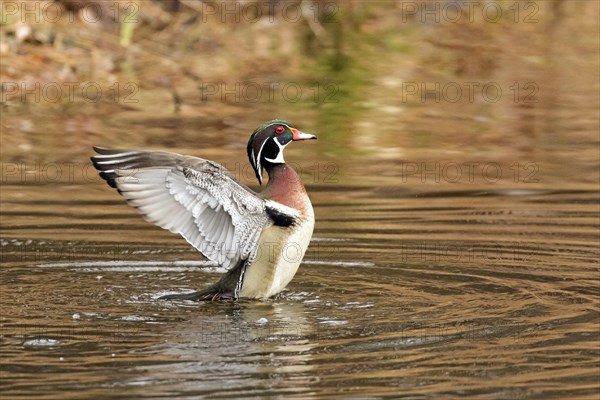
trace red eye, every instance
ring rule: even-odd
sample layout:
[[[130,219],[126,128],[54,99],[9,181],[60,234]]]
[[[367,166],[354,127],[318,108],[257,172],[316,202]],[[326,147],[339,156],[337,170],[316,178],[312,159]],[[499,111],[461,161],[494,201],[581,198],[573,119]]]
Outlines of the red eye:
[[[280,135],[285,132],[285,127],[280,125],[276,127],[275,132],[276,134]]]

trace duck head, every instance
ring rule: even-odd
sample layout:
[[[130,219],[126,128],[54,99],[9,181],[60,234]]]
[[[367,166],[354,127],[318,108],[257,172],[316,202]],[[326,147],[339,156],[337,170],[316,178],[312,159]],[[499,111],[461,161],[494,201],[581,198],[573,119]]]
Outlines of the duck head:
[[[262,186],[262,172],[264,168],[267,172],[276,165],[285,163],[283,153],[286,146],[293,141],[313,139],[317,139],[316,136],[302,132],[290,126],[288,122],[281,120],[272,120],[260,126],[252,133],[247,146],[248,157],[258,180]]]

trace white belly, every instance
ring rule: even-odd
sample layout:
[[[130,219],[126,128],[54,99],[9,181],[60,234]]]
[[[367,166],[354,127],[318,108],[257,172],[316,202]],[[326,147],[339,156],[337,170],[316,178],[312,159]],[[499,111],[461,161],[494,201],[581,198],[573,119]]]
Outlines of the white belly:
[[[255,298],[268,298],[282,291],[294,277],[303,258],[312,236],[314,225],[314,214],[311,206],[304,216],[292,229],[273,226],[265,229],[261,235],[255,260],[245,271],[244,280],[240,293],[240,297]]]

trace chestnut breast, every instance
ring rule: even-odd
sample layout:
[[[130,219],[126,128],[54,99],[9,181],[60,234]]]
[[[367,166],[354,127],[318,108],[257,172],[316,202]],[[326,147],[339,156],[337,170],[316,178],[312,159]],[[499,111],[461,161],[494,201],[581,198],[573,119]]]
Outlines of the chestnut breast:
[[[299,176],[293,168],[284,164],[273,167],[269,174],[269,181],[265,189],[261,194],[264,198],[272,200],[297,210],[304,216],[307,211],[307,204],[308,196]]]

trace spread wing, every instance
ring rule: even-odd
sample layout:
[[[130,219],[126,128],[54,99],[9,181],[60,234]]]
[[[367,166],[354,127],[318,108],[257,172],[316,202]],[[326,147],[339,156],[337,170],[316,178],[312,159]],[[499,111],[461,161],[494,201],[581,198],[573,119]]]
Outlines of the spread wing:
[[[122,151],[93,147],[98,154],[91,159],[103,178],[144,215],[147,220],[163,228],[179,234],[209,259],[229,269],[234,267],[242,260],[252,260],[256,253],[260,235],[264,228],[274,224],[273,215],[283,214],[292,224],[298,216],[296,211],[278,203],[260,198],[250,189],[235,180],[231,174],[219,164],[199,158],[164,152],[136,150]]]

